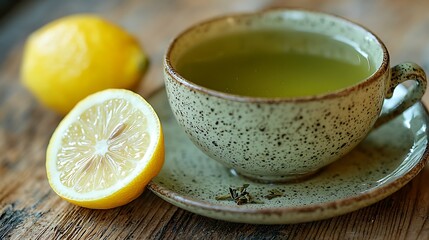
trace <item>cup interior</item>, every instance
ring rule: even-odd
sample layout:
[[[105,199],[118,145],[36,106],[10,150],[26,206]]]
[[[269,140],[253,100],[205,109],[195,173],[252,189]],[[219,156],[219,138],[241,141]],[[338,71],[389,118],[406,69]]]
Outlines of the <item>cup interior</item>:
[[[177,71],[177,66],[181,59],[192,46],[224,34],[229,34],[248,31],[273,30],[286,31],[295,31],[308,32],[330,36],[351,46],[365,56],[372,65],[373,70],[368,78],[362,80],[359,84],[369,79],[379,71],[388,61],[388,54],[384,45],[373,33],[361,26],[339,17],[324,13],[301,10],[287,9],[280,9],[262,12],[221,17],[204,22],[194,26],[185,31],[176,38],[167,50],[166,59],[166,67],[172,69],[174,73],[179,75],[179,81],[185,82],[195,87],[195,84],[180,76],[180,71]],[[314,44],[315,51],[322,51],[323,48]],[[295,48],[298,46],[287,46],[286,43],[285,47]],[[347,58],[348,56],[341,55],[342,58]],[[341,52],[340,48],[337,52]]]

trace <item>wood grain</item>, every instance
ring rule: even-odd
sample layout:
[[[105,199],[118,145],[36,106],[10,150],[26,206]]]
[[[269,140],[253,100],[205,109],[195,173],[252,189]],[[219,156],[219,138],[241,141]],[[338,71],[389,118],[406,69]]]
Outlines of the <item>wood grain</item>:
[[[47,182],[44,167],[46,146],[61,117],[39,105],[31,94],[20,85],[19,70],[23,45],[27,36],[33,31],[49,21],[68,14],[80,12],[94,12],[123,26],[139,38],[151,61],[151,66],[138,90],[144,97],[162,84],[162,58],[169,41],[182,30],[198,21],[226,13],[282,6],[303,7],[338,14],[360,23],[374,31],[386,44],[390,51],[393,64],[410,60],[414,61],[429,71],[429,16],[427,12],[429,2],[424,0],[406,1],[394,0],[368,1],[348,0],[312,1],[308,0],[274,1],[242,0],[237,1],[217,0],[196,1],[186,0],[142,1],[132,0],[122,1],[118,0],[70,1],[41,0],[37,1],[20,1],[14,9],[0,19],[0,239],[163,239],[429,239],[429,191],[427,187],[429,180],[429,167],[425,168],[416,178],[395,194],[371,206],[349,214],[322,221],[291,225],[252,225],[232,223],[210,219],[179,209],[146,191],[137,199],[128,205],[110,210],[91,210],[74,206],[62,200],[52,191]],[[425,94],[424,102],[429,105],[429,98]]]

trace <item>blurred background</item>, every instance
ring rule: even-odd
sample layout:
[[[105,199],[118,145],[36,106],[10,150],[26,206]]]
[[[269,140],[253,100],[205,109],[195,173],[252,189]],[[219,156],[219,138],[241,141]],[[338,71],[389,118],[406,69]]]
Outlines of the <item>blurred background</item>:
[[[143,47],[148,53],[152,64],[148,72],[145,76],[145,82],[156,82],[156,87],[162,79],[160,70],[163,53],[170,40],[181,31],[187,27],[201,20],[223,14],[234,12],[240,12],[281,6],[305,8],[324,11],[342,16],[365,26],[377,34],[386,44],[391,54],[391,63],[395,64],[404,61],[415,61],[429,71],[429,15],[427,11],[429,4],[424,0],[412,0],[408,1],[398,0],[363,1],[357,0],[301,0],[279,1],[241,0],[207,0],[203,1],[191,0],[99,0],[83,0],[67,1],[45,0],[0,0],[0,68],[0,84],[10,83],[18,81],[17,74],[23,43],[29,34],[54,19],[74,13],[89,12],[94,12],[117,24],[122,26],[137,37]],[[151,88],[152,84],[146,84],[143,88]]]

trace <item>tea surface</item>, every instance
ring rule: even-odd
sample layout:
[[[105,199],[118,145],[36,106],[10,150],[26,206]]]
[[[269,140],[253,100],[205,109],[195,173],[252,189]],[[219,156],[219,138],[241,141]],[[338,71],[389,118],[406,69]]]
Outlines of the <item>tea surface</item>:
[[[239,95],[261,97],[295,97],[315,95],[331,92],[354,85],[370,76],[374,71],[374,67],[369,61],[365,53],[346,41],[337,38],[314,33],[293,31],[266,30],[264,31],[250,31],[219,36],[197,44],[184,53],[178,61],[176,68],[183,77],[197,84],[213,90]]]

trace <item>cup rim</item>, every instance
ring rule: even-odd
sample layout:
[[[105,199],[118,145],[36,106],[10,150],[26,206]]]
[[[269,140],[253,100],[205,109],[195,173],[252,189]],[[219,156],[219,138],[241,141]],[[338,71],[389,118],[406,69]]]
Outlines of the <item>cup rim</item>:
[[[210,95],[216,97],[239,102],[275,103],[286,102],[303,102],[319,100],[330,99],[348,95],[357,90],[362,89],[376,81],[388,70],[390,62],[390,57],[387,48],[378,36],[370,30],[360,24],[341,16],[321,11],[298,8],[280,7],[250,12],[226,14],[205,20],[192,25],[181,32],[171,41],[164,56],[164,69],[172,78],[176,82],[192,90]],[[230,18],[241,18],[267,14],[274,12],[296,12],[327,15],[327,16],[354,26],[360,28],[372,36],[382,50],[383,54],[381,65],[370,75],[356,84],[334,91],[320,94],[294,97],[257,97],[227,93],[208,88],[195,83],[181,76],[171,63],[171,53],[180,38],[199,27],[200,26],[210,24]]]

